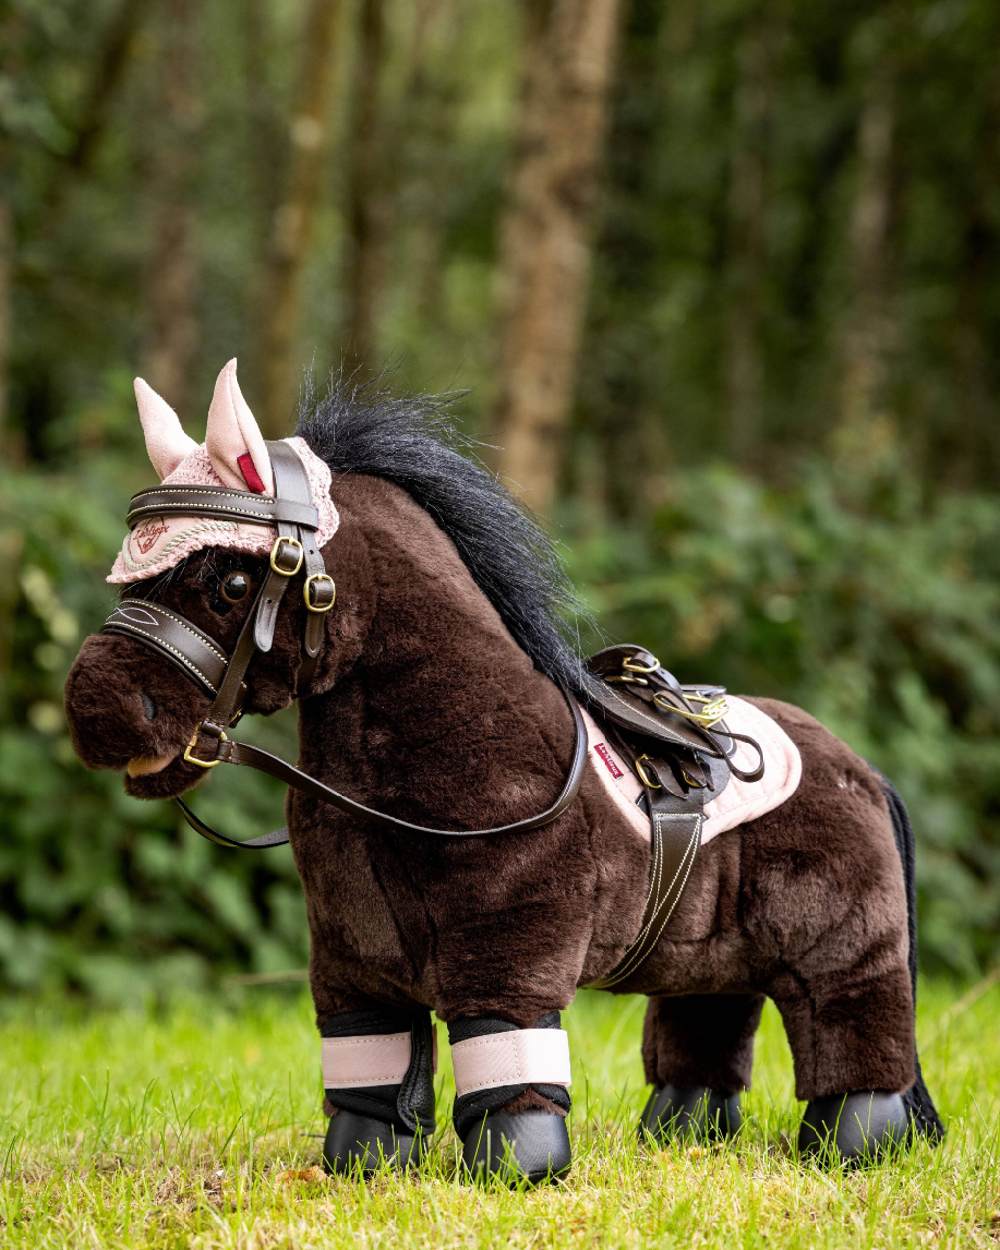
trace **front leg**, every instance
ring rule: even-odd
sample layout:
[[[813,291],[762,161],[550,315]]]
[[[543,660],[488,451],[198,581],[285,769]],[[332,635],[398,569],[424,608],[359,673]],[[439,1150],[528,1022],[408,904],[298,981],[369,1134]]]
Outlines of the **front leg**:
[[[567,1038],[560,1025],[560,1012],[573,997],[580,976],[588,929],[576,891],[558,891],[560,867],[565,885],[567,857],[553,867],[548,856],[537,872],[508,886],[501,865],[473,891],[455,894],[438,930],[436,1014],[448,1024],[456,1081],[455,1126],[463,1145],[463,1159],[469,1174],[480,1179],[496,1176],[508,1181],[533,1183],[565,1174],[571,1164],[571,1153],[565,1118],[570,1108],[570,1064]],[[522,857],[540,849],[532,842],[517,849]],[[482,906],[491,891],[495,906]],[[479,908],[463,906],[467,898]]]
[[[373,1006],[360,1010],[340,1012],[321,1020],[324,1092],[324,1109],[330,1118],[323,1151],[324,1166],[332,1173],[370,1176],[384,1162],[403,1169],[420,1162],[434,1128],[434,1034],[428,1009]]]
[[[571,1153],[565,1118],[569,1110],[570,1061],[567,1034],[561,1029],[559,1011],[544,1012],[528,1028],[498,1016],[462,1016],[448,1022],[457,1095],[453,1115],[456,1130],[463,1143],[463,1162],[469,1174],[476,1180],[497,1176],[511,1183],[526,1181],[532,1184],[561,1177],[570,1169]]]

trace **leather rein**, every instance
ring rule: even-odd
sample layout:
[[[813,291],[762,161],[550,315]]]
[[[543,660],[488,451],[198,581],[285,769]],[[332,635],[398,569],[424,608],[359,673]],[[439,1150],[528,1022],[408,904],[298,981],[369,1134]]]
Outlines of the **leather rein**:
[[[130,530],[151,516],[196,515],[273,526],[277,531],[265,577],[230,654],[201,629],[178,612],[151,599],[123,598],[105,622],[102,632],[125,635],[150,646],[172,662],[207,693],[213,702],[182,754],[185,762],[208,771],[224,763],[251,767],[340,810],[394,832],[451,837],[473,837],[531,831],[552,822],[570,806],[579,790],[587,757],[587,730],[578,704],[563,687],[562,691],[574,721],[575,743],[566,778],[557,799],[539,814],[505,824],[481,829],[447,829],[425,826],[376,810],[344,794],[270,752],[234,738],[229,732],[242,715],[247,671],[256,654],[270,651],[281,603],[292,582],[302,578],[301,589],[307,611],[299,686],[310,678],[325,640],[324,616],[335,604],[336,588],[314,539],[319,522],[302,462],[285,442],[267,442],[275,479],[275,497],[209,486],[160,486],[133,496],[127,518]],[[223,847],[256,850],[287,844],[287,827],[247,840],[234,839],[210,827],[178,796],[175,800],[188,824],[205,838]]]

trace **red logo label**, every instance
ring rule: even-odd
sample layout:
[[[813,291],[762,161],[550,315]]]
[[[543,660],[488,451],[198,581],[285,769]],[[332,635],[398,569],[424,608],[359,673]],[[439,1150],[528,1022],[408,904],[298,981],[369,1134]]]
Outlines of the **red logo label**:
[[[163,518],[154,518],[140,525],[134,532],[132,538],[142,555],[147,554],[157,542],[159,538],[167,532],[167,527]]]
[[[594,750],[601,759],[616,780],[624,775],[612,756],[609,748],[603,741],[595,745]]]

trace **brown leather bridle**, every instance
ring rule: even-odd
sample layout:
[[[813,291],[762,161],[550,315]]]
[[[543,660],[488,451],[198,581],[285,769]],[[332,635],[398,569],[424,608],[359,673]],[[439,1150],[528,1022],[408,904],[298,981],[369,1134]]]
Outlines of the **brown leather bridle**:
[[[207,771],[223,763],[252,767],[341,810],[391,831],[451,837],[469,837],[531,831],[550,823],[569,807],[578,792],[586,760],[587,732],[578,703],[563,689],[575,725],[575,744],[564,785],[553,803],[536,815],[502,825],[480,829],[443,829],[424,826],[378,811],[330,787],[272,753],[235,739],[229,732],[242,715],[248,669],[256,655],[271,650],[279,610],[290,585],[301,577],[301,590],[307,611],[298,684],[304,692],[325,641],[324,615],[336,604],[336,587],[315,541],[319,519],[302,461],[285,442],[267,443],[274,472],[275,496],[206,486],[159,486],[133,496],[126,519],[130,529],[152,516],[202,516],[273,526],[277,532],[268,560],[268,571],[230,653],[185,616],[151,599],[123,598],[105,622],[103,632],[129,636],[165,656],[210,696],[213,702],[183,752],[184,761]],[[233,839],[207,825],[182,799],[175,799],[189,825],[206,838],[228,848],[263,849],[288,843],[287,828],[246,840]]]

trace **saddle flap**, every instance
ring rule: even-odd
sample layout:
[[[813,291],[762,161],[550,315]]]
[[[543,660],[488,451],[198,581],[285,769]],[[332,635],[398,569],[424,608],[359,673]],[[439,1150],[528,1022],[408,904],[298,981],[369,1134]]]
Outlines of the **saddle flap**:
[[[584,681],[586,693],[590,706],[620,729],[658,744],[718,759],[726,759],[727,752],[713,736],[671,708],[676,705],[669,700],[676,697],[673,691],[663,692],[666,697],[658,701],[655,708],[632,692],[627,682],[610,683],[586,673]],[[721,688],[691,687],[691,693],[717,695],[722,693]],[[720,729],[725,730],[724,722],[719,722]]]

